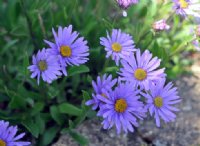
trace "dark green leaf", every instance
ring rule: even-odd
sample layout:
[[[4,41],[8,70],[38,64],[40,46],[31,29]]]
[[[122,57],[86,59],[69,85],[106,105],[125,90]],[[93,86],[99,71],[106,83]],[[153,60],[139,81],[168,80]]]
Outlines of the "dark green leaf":
[[[58,124],[62,124],[63,122],[63,117],[60,113],[58,108],[55,106],[51,106],[50,108],[50,112],[52,117]]]
[[[75,116],[79,116],[81,113],[81,109],[80,109],[73,105],[68,103],[64,103],[58,106],[60,112],[63,113]]]
[[[87,93],[89,92],[87,92],[83,90],[82,89],[83,98],[85,101],[89,100],[91,98],[89,94]]]
[[[56,136],[57,132],[58,134],[59,128],[60,127],[52,127],[48,129],[47,129],[44,134],[42,138],[42,145],[45,146],[46,146],[51,143]]]
[[[42,102],[37,102],[31,110],[31,115],[34,115],[38,113],[43,110],[44,106],[44,103]]]
[[[71,137],[81,145],[84,146],[88,145],[89,143],[88,139],[85,138],[85,137],[73,130],[69,130],[69,133]]]
[[[36,122],[35,124],[33,121],[34,120],[28,119],[22,122],[22,123],[34,137],[38,138],[40,130],[39,131],[39,127]]]

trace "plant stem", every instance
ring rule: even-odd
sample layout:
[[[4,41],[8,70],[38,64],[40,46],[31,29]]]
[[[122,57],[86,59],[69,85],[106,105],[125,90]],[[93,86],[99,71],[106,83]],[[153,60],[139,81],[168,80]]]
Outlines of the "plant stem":
[[[23,0],[20,0],[20,3],[23,10],[23,12],[25,16],[27,23],[29,31],[30,36],[34,47],[36,50],[38,48],[37,41],[36,43],[34,32],[33,34],[32,24],[31,20],[27,12],[25,7],[24,2]]]

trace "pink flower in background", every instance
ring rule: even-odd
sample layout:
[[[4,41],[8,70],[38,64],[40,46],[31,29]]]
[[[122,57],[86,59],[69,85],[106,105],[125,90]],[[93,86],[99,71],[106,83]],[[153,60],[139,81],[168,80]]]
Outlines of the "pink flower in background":
[[[153,26],[152,26],[155,31],[159,31],[166,30],[170,29],[170,26],[166,24],[166,21],[167,20],[164,19],[154,22]]]
[[[116,0],[120,8],[121,7],[123,9],[127,9],[129,7],[134,4],[137,4],[139,0]]]

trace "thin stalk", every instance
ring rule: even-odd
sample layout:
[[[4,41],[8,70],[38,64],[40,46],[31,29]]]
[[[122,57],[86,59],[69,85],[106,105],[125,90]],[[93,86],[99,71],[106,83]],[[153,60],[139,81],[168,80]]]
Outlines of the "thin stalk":
[[[34,48],[37,49],[38,47],[37,43],[35,38],[36,38],[34,34],[33,28],[32,27],[32,23],[30,18],[26,10],[26,8],[24,4],[24,1],[22,0],[20,0],[20,3],[24,14],[26,19],[29,31],[29,34],[31,38]]]

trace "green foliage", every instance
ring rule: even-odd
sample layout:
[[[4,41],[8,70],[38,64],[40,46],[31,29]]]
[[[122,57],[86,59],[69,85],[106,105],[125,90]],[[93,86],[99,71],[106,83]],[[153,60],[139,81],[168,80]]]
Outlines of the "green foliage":
[[[84,102],[90,99],[91,91],[91,80],[96,78],[97,74],[108,73],[115,74],[118,69],[113,62],[105,59],[105,50],[100,46],[99,37],[106,35],[106,30],[109,31],[113,28],[120,28],[126,32],[130,33],[133,37],[137,47],[143,50],[148,49],[156,56],[162,59],[162,66],[166,67],[166,71],[169,78],[174,78],[184,71],[183,65],[189,62],[181,57],[180,52],[186,51],[192,48],[187,44],[192,40],[188,33],[191,27],[187,21],[183,21],[177,15],[171,15],[171,4],[161,5],[163,4],[157,4],[153,1],[142,0],[139,4],[134,6],[128,10],[128,17],[122,17],[121,11],[113,0],[48,0],[0,0],[0,47],[0,109],[0,119],[8,120],[19,125],[25,129],[22,129],[31,135],[30,139],[33,139],[33,144],[37,146],[45,146],[51,144],[61,133],[67,133],[73,137],[80,145],[88,145],[88,140],[73,130],[83,121],[94,116],[96,113],[86,106]],[[43,82],[38,86],[35,79],[30,79],[30,74],[27,68],[30,64],[32,55],[40,49],[47,46],[43,43],[43,39],[54,40],[51,32],[52,27],[56,28],[60,25],[65,26],[73,24],[75,30],[87,39],[90,47],[90,60],[86,65],[67,67],[68,76],[58,80],[49,85]],[[169,23],[174,27],[168,32],[152,32],[151,27],[153,22],[162,18],[170,18]]]
[[[61,113],[68,114],[74,116],[79,116],[81,113],[81,109],[80,109],[73,105],[68,103],[62,103],[62,104],[58,106],[58,108],[60,112]]]

